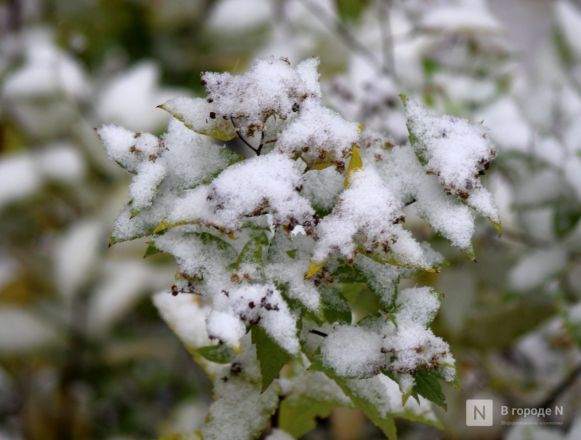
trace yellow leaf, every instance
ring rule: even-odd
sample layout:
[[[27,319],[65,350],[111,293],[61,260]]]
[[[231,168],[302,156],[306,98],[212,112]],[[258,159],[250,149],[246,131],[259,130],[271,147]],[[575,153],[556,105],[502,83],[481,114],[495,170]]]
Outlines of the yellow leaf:
[[[346,188],[350,186],[352,177],[354,173],[363,168],[363,164],[359,147],[353,143],[352,148],[351,158],[347,170],[344,186]]]
[[[332,162],[319,162],[321,163],[316,163],[311,166],[308,167],[309,170],[323,170],[335,164]]]
[[[499,222],[492,222],[493,225],[497,233],[498,237],[501,237],[502,235],[502,224]]]
[[[309,279],[313,278],[324,266],[324,262],[311,262],[304,276],[304,278],[308,280]]]

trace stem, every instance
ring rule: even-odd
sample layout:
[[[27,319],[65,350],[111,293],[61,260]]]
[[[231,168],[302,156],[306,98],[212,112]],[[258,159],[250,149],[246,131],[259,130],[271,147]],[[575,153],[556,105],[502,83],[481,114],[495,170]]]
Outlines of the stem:
[[[263,147],[262,143],[262,139],[261,139],[261,143],[258,149],[254,147],[240,134],[240,130],[239,128],[234,121],[234,117],[230,116],[230,119],[235,129],[237,135],[240,140],[248,147],[258,156],[260,155],[262,147]],[[264,130],[262,133],[262,138],[264,137]]]

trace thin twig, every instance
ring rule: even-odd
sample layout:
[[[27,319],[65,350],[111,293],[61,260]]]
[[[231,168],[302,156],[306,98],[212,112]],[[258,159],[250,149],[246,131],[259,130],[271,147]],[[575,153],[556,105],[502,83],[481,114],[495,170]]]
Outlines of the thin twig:
[[[237,126],[234,121],[234,117],[230,116],[230,119],[235,129],[237,135],[240,140],[253,151],[254,151],[257,156],[259,156],[262,145],[258,149],[254,147],[241,135],[240,130]]]
[[[322,337],[326,337],[329,335],[321,331],[314,329],[312,329],[308,331],[311,333]]]

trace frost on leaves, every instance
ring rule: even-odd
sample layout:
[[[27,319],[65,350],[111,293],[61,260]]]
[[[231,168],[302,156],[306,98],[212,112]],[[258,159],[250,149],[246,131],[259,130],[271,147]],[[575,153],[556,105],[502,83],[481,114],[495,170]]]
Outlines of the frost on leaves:
[[[134,175],[129,190],[131,200],[114,225],[112,243],[148,236],[147,255],[160,251],[172,255],[180,267],[170,293],[156,295],[155,302],[161,314],[215,381],[216,398],[202,433],[207,438],[251,438],[258,435],[282,398],[279,427],[286,432],[305,432],[311,424],[292,426],[293,417],[289,417],[298,402],[312,401],[309,388],[323,389],[311,409],[313,417],[337,405],[359,407],[389,436],[395,436],[394,416],[435,423],[425,398],[443,405],[439,381],[454,381],[454,362],[447,344],[428,328],[439,307],[439,296],[427,286],[398,290],[400,279],[413,277],[420,271],[436,271],[444,258],[419,238],[405,224],[409,206],[434,229],[463,251],[471,249],[475,211],[498,223],[494,202],[480,181],[495,153],[481,128],[461,119],[434,115],[410,99],[404,101],[411,143],[394,147],[388,133],[361,131],[358,122],[350,122],[323,104],[315,59],[307,60],[294,67],[286,60],[271,58],[256,61],[245,74],[203,73],[206,98],[176,98],[160,106],[173,116],[167,133],[160,137],[107,125],[98,130],[110,158]],[[219,142],[234,141],[252,157],[246,159]],[[310,386],[297,386],[308,379]]]

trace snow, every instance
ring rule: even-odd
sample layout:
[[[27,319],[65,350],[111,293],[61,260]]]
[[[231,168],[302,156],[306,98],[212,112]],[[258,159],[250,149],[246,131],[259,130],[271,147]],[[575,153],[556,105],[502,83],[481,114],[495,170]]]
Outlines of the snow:
[[[568,260],[568,255],[565,249],[558,247],[554,247],[549,249],[537,250],[530,252],[521,259],[511,270],[509,274],[509,283],[511,287],[518,291],[525,291],[533,289],[540,286],[565,268]]]
[[[150,61],[144,61],[117,75],[105,86],[99,95],[97,103],[97,112],[100,118],[107,123],[112,123],[122,125],[134,131],[155,131],[162,127],[168,120],[167,115],[155,107],[177,95],[176,91],[159,88],[159,69],[156,64]]]
[[[277,428],[276,428],[272,430],[272,431],[266,438],[266,440],[293,440],[294,438],[288,433],[287,432]]]
[[[96,273],[96,264],[100,251],[105,249],[106,243],[102,225],[95,220],[85,220],[77,223],[60,237],[55,247],[54,254],[54,269],[60,293],[67,301],[80,292]]]
[[[206,316],[208,312],[208,308],[199,304],[198,299],[192,295],[182,295],[174,296],[170,295],[168,291],[163,291],[154,295],[153,300],[156,307],[163,318],[183,342],[188,347],[192,349],[203,347],[211,344],[205,325]]]
[[[210,136],[225,141],[236,138],[236,132],[233,124],[228,116],[217,112],[216,105],[200,98],[177,97],[162,104],[161,108],[167,111],[177,119],[184,123],[187,127],[196,132],[201,134]]]
[[[39,189],[42,181],[36,169],[34,161],[30,155],[21,154],[5,157],[0,162],[0,207],[29,196]]]
[[[97,132],[106,150],[109,157],[121,166],[131,172],[137,172],[137,168],[142,159],[142,155],[147,155],[152,154],[156,151],[157,143],[155,138],[148,134],[140,135],[121,127],[111,124],[107,124],[98,129]]]
[[[371,378],[359,379],[351,379],[347,380],[347,384],[352,392],[360,397],[365,399],[371,403],[378,411],[383,418],[389,414],[395,414],[409,411],[415,414],[420,415],[428,419],[435,420],[436,418],[432,411],[428,401],[420,397],[420,403],[416,402],[415,399],[408,399],[405,405],[402,404],[402,394],[397,383],[392,380],[388,377],[381,374]]]
[[[271,414],[279,403],[279,399],[274,387],[270,387],[262,394],[259,385],[234,376],[229,376],[227,381],[219,380],[215,381],[215,402],[211,405],[206,422],[201,431],[204,439],[213,440],[244,438],[255,438],[263,428]]]
[[[573,2],[562,0],[554,3],[555,12],[555,16],[560,29],[563,34],[568,45],[575,53],[577,57],[581,57],[581,10]]]
[[[50,32],[42,29],[34,29],[25,35],[24,42],[24,49],[25,61],[23,66],[7,76],[1,93],[8,99],[24,99],[42,96],[54,96],[60,93],[76,98],[83,98],[87,96],[91,88],[83,71],[78,63],[54,45],[53,38]]]
[[[65,184],[73,184],[85,177],[85,165],[81,156],[77,149],[72,145],[64,143],[55,143],[28,152],[5,156],[0,161],[0,208],[6,205],[31,196],[42,188],[45,183],[50,182]]]
[[[424,287],[422,288],[411,288],[403,290],[399,293],[396,304],[398,305],[397,318],[398,325],[405,326],[419,325],[425,327],[434,319],[440,304],[437,294],[430,288]]]
[[[373,128],[363,129],[322,104],[317,59],[309,59],[294,67],[287,59],[268,58],[255,61],[243,75],[208,73],[201,75],[207,98],[174,98],[161,106],[172,115],[167,133],[158,137],[108,124],[98,130],[109,156],[134,175],[129,188],[131,201],[115,223],[113,241],[152,235],[150,245],[173,256],[179,267],[172,293],[157,294],[154,301],[163,316],[190,349],[219,342],[237,349],[236,369],[225,366],[215,384],[217,397],[203,431],[208,438],[229,438],[233,428],[229,415],[241,416],[240,430],[254,435],[264,424],[246,419],[251,412],[267,419],[277,402],[260,397],[260,372],[248,330],[259,325],[276,343],[294,357],[300,354],[307,330],[297,335],[298,323],[305,309],[320,315],[320,290],[333,281],[335,267],[344,263],[339,255],[351,261],[392,315],[364,319],[356,325],[318,326],[329,336],[305,341],[320,351],[324,364],[346,378],[368,378],[385,368],[399,377],[402,390],[413,386],[413,374],[419,369],[436,370],[445,380],[452,381],[456,370],[447,344],[428,329],[441,301],[431,288],[415,287],[399,291],[400,280],[411,276],[418,268],[430,270],[442,264],[443,257],[403,226],[407,216],[415,233],[418,215],[460,249],[470,249],[476,211],[498,222],[498,215],[491,196],[478,180],[496,154],[482,127],[460,119],[432,114],[412,101],[407,101],[406,114],[414,145],[393,146],[393,138],[405,138],[404,116],[390,77],[364,72],[357,76],[360,85],[347,109],[355,120],[358,113],[373,121]],[[400,389],[387,378],[347,379],[351,387],[376,399],[381,411],[396,408],[402,411]],[[130,292],[124,299],[100,294],[101,308],[132,301],[147,276],[132,284],[113,275],[104,287],[114,293],[121,284]],[[215,141],[228,141],[240,136],[263,149],[250,159],[237,156]],[[282,378],[279,384],[294,393],[299,391],[290,379]],[[241,393],[247,393],[250,408],[240,408]],[[310,372],[305,374],[315,382],[320,381]],[[315,265],[317,277],[309,275]],[[275,381],[268,393],[280,385]],[[394,128],[394,137],[385,133]]]
[[[494,148],[487,139],[486,133],[482,127],[471,123],[466,120],[450,116],[439,116],[432,113],[418,104],[413,100],[406,100],[406,113],[408,120],[408,127],[412,135],[416,140],[412,144],[417,154],[425,164],[427,171],[435,174],[446,189],[463,198],[467,198],[472,191],[481,186],[477,176],[486,170],[496,153]]]
[[[131,309],[144,294],[150,290],[163,288],[168,283],[170,272],[149,267],[137,261],[123,260],[106,262],[100,273],[100,279],[90,297],[88,307],[87,328],[92,335],[99,336],[107,335],[108,331]],[[163,292],[168,296],[167,292]]]
[[[346,121],[337,113],[323,106],[317,100],[307,99],[302,105],[297,118],[293,120],[281,135],[276,145],[276,149],[288,155],[300,154],[308,163],[319,161],[323,162],[334,161],[343,161],[351,150],[352,144],[356,143],[359,137],[358,127],[356,123]]]
[[[267,155],[259,156],[234,165],[223,172],[207,187],[202,187],[187,194],[177,202],[176,206],[168,219],[170,223],[197,220],[232,230],[240,228],[240,217],[258,215],[264,211],[271,212],[277,224],[310,224],[314,212],[307,200],[300,196],[295,190],[300,184],[301,176],[295,162],[280,154],[273,153]]]
[[[455,6],[442,6],[427,10],[420,24],[423,29],[436,31],[477,33],[481,32],[492,33],[497,33],[503,31],[497,20],[484,8],[455,5]]]
[[[20,352],[28,350],[37,350],[44,345],[54,343],[58,340],[58,334],[55,328],[48,322],[30,311],[19,307],[8,305],[3,305],[0,309],[0,353],[9,353]]]
[[[137,174],[132,181],[129,190],[131,201],[131,209],[138,211],[151,205],[156,194],[156,190],[166,176],[166,169],[162,163],[155,161],[145,161],[138,165]]]
[[[207,24],[213,30],[221,34],[234,35],[241,33],[251,31],[256,28],[267,23],[271,19],[274,12],[272,3],[267,0],[221,0],[215,4],[210,13]]]
[[[208,333],[212,339],[216,339],[234,347],[239,347],[239,342],[246,332],[246,328],[243,322],[239,319],[231,314],[226,312],[217,311],[213,310],[209,315],[206,322]]]
[[[332,214],[324,218],[320,223],[318,228],[319,238],[314,254],[314,261],[324,261],[331,252],[337,251],[348,258],[352,258],[357,247],[353,239],[356,234],[363,234],[364,240],[361,245],[363,249],[371,251],[379,249],[386,253],[391,249],[403,262],[423,267],[427,266],[421,247],[413,238],[410,233],[397,224],[402,214],[403,205],[386,186],[375,168],[370,166],[356,172],[353,176],[350,187],[341,194],[340,199]]]
[[[294,68],[284,59],[267,58],[258,60],[252,64],[247,72],[241,75],[235,76],[228,73],[213,73],[207,72],[201,76],[206,86],[207,99],[215,104],[218,113],[234,119],[240,126],[243,135],[251,135],[256,128],[260,129],[268,117],[273,116],[285,120],[294,113],[293,107],[300,104],[309,97],[320,98],[320,90],[316,86],[318,73],[313,69],[314,61],[305,61],[306,65],[300,65]]]
[[[373,376],[386,363],[386,358],[385,354],[381,352],[382,340],[381,335],[369,330],[363,328],[348,326],[337,326],[325,339],[322,345],[321,353],[324,362],[334,370],[339,376],[357,377]]]
[[[374,155],[380,154],[382,161],[376,163],[388,186],[406,202],[414,201],[419,214],[428,221],[433,228],[447,238],[456,246],[462,249],[468,249],[471,245],[471,240],[474,230],[474,217],[468,208],[461,204],[445,193],[438,183],[435,176],[427,175],[415,156],[411,148],[407,147],[395,147],[388,153],[371,150]]]
[[[252,325],[259,324],[277,343],[291,354],[296,354],[299,349],[299,343],[296,333],[296,321],[278,290],[272,285],[250,284],[227,290],[222,294],[214,296],[213,301],[214,308],[219,311],[212,313],[209,319],[209,332],[212,327],[211,334],[221,339],[221,334],[227,334],[229,340],[223,339],[231,344],[233,340],[237,343],[237,339],[233,339],[241,327],[230,317],[236,317],[241,322]],[[216,323],[210,320],[219,319],[220,323]],[[214,313],[218,314],[216,318],[211,317]]]
[[[344,183],[344,177],[333,167],[329,167],[322,170],[311,170],[305,173],[303,177],[303,189],[301,192],[304,197],[306,197],[314,208],[326,211],[330,211],[335,204],[339,195],[343,189]]]
[[[488,127],[491,138],[494,142],[503,151],[510,151],[527,152],[533,141],[533,136],[527,123],[514,100],[509,97],[503,97],[489,105],[479,112],[477,117]]]
[[[66,184],[73,184],[83,178],[85,174],[85,163],[77,147],[70,144],[52,144],[44,147],[37,157],[38,172],[48,180],[54,182],[58,182]]]

